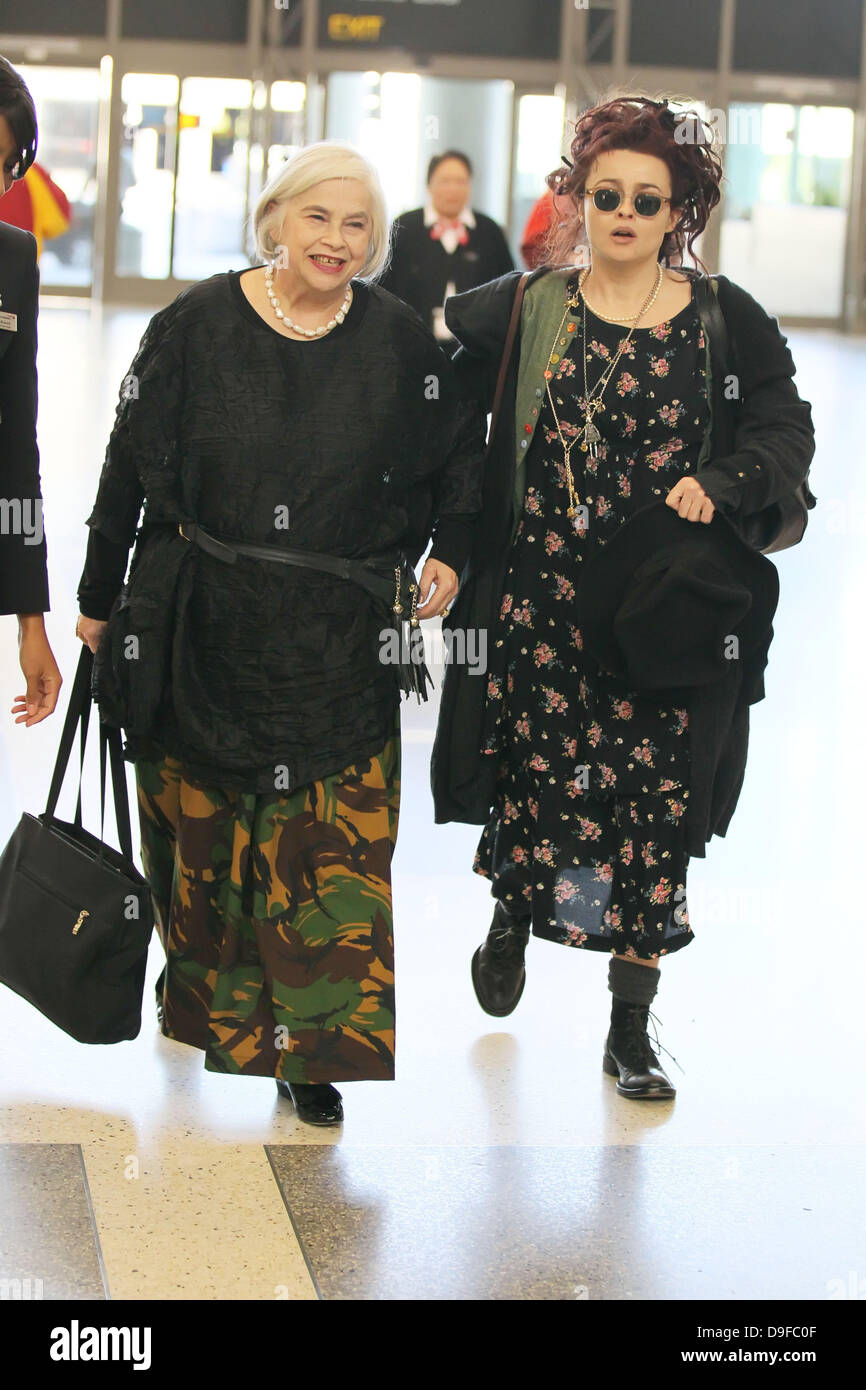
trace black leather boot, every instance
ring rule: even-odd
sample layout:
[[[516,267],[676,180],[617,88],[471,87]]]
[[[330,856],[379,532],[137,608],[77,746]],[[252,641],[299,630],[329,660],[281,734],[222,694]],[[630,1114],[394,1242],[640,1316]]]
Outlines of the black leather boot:
[[[603,1058],[603,1069],[607,1074],[617,1076],[616,1090],[621,1095],[635,1099],[670,1099],[676,1095],[675,1088],[661,1066],[647,1033],[649,1006],[613,998],[611,1021]]]
[[[340,1092],[329,1083],[293,1083],[277,1080],[276,1084],[279,1095],[292,1101],[300,1120],[316,1125],[336,1125],[344,1119]]]
[[[480,1005],[491,1016],[504,1018],[514,1010],[521,997],[525,984],[524,952],[531,932],[531,915],[515,917],[497,900],[492,923],[485,941],[472,956],[471,971],[473,986]]]
[[[617,1076],[617,1093],[635,1099],[669,1099],[675,1096],[675,1088],[662,1068],[647,1034],[649,1007],[655,997],[659,980],[659,970],[612,955],[609,966],[609,989],[613,995],[611,1021],[603,1057],[603,1069],[607,1074]]]

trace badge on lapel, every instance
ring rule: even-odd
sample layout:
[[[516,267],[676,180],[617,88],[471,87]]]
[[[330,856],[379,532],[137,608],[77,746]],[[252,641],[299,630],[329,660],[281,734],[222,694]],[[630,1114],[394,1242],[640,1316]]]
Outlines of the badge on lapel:
[[[6,312],[0,312],[0,330],[5,330],[15,332],[17,331],[17,314]],[[2,308],[2,294],[0,294],[0,308]]]

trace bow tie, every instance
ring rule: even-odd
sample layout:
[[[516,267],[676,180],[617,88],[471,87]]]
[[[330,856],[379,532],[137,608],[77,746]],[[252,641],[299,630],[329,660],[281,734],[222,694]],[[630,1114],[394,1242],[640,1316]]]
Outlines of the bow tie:
[[[469,240],[468,229],[460,219],[449,219],[441,218],[430,228],[430,236],[434,239],[440,239],[446,231],[453,230],[457,232],[457,243],[464,246]]]

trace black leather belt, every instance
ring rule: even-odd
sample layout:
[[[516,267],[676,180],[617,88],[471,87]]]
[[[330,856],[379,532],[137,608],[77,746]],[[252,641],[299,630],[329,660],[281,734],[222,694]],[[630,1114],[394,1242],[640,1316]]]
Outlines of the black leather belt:
[[[183,539],[201,548],[204,552],[225,563],[235,564],[239,555],[262,560],[316,569],[359,584],[372,594],[393,606],[397,590],[396,580],[377,573],[368,565],[352,559],[311,551],[260,546],[233,542],[229,544],[218,539],[195,523],[182,523],[176,528]],[[398,567],[404,576],[408,565],[401,552],[390,559],[392,574]],[[381,562],[384,568],[388,566],[389,558],[385,557]]]
[[[224,563],[235,564],[239,556],[320,570],[356,583],[387,605],[391,615],[388,629],[400,634],[399,653],[396,668],[400,689],[407,694],[414,693],[419,701],[427,699],[427,684],[433,684],[425,663],[423,639],[415,610],[419,596],[419,585],[406,555],[400,550],[374,558],[381,572],[360,561],[313,551],[288,549],[224,541],[212,535],[196,522],[177,524],[177,532],[184,540]],[[142,534],[152,528],[173,530],[176,523],[148,520],[141,525]],[[402,637],[402,628],[409,623],[409,641]]]

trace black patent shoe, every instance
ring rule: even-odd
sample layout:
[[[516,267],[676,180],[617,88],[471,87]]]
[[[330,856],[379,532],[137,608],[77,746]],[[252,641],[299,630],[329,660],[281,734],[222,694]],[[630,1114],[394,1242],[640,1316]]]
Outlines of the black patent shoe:
[[[618,1078],[616,1089],[619,1094],[632,1099],[672,1099],[677,1091],[663,1069],[647,1034],[649,1007],[629,1003],[614,997],[610,1027],[603,1057],[603,1071]]]
[[[524,958],[525,948],[531,932],[531,916],[515,917],[497,900],[492,922],[486,939],[473,955],[471,965],[472,982],[478,1001],[485,1012],[494,1017],[506,1017],[515,1009],[522,995],[526,980]]]
[[[336,1125],[344,1119],[340,1092],[329,1083],[293,1083],[277,1080],[276,1084],[279,1095],[292,1101],[300,1119],[314,1125]]]
[[[163,968],[155,984],[156,1015],[160,1028],[163,1028],[164,1018],[163,991],[165,976],[165,968]]]

